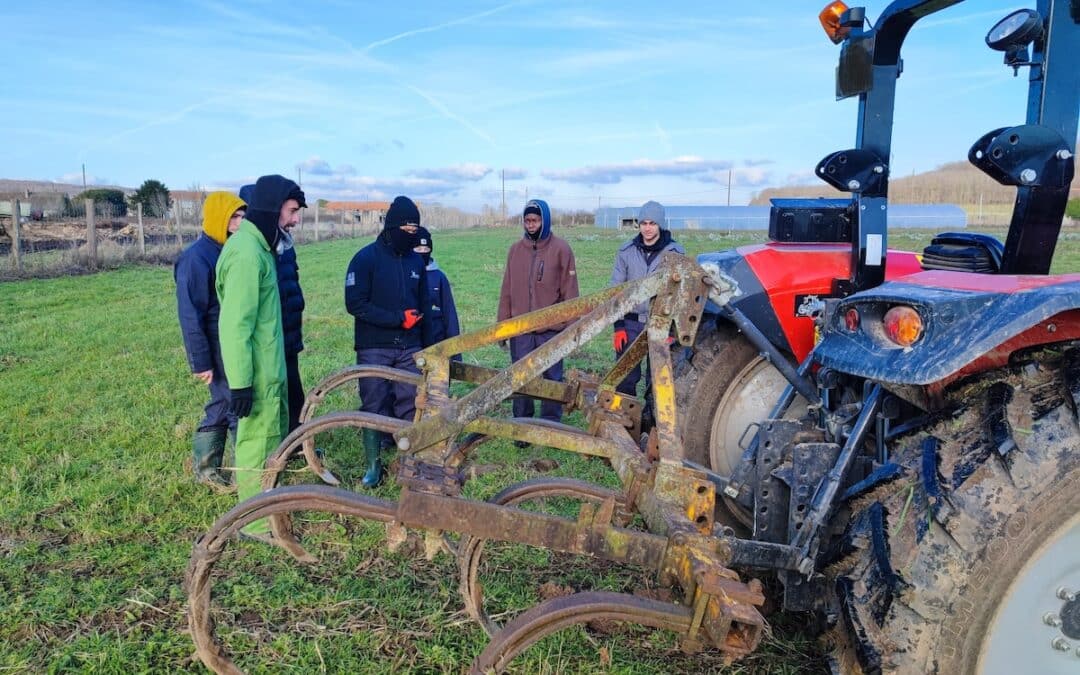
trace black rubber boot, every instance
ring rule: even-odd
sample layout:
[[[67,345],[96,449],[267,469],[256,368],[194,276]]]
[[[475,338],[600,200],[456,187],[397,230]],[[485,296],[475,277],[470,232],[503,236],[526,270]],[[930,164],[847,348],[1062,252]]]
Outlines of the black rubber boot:
[[[365,450],[365,456],[368,464],[368,468],[362,480],[362,486],[366,488],[373,488],[379,485],[382,481],[383,469],[380,453],[381,449],[381,435],[379,431],[365,428],[362,433],[363,443]]]
[[[196,481],[215,488],[227,488],[228,483],[221,475],[219,471],[221,467],[226,443],[226,429],[213,429],[211,430],[195,432],[192,443],[193,451],[193,470]]]

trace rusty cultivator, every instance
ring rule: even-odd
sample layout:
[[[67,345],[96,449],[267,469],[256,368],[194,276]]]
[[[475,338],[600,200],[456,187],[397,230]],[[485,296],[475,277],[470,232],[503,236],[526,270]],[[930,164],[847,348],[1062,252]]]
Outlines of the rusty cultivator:
[[[314,561],[292,530],[290,512],[321,511],[386,523],[389,545],[403,541],[406,529],[425,530],[428,542],[447,543],[444,532],[463,535],[454,545],[461,570],[460,588],[468,611],[493,637],[472,668],[477,672],[500,671],[518,654],[540,638],[566,627],[602,618],[668,629],[680,634],[683,650],[717,649],[733,660],[751,653],[762,638],[764,622],[757,608],[765,601],[759,580],[743,581],[731,566],[765,566],[794,569],[798,561],[792,548],[734,538],[731,528],[714,520],[717,492],[724,479],[684,460],[676,416],[671,336],[682,345],[692,345],[707,298],[724,307],[738,291],[733,282],[715,269],[710,274],[685,257],[669,254],[654,275],[441,342],[414,356],[423,376],[383,367],[353,366],[330,376],[309,394],[299,426],[267,461],[262,492],[222,516],[194,548],[189,571],[190,625],[201,660],[216,673],[240,672],[214,638],[210,609],[210,573],[226,547],[244,525],[268,516],[276,542],[299,562]],[[678,590],[676,603],[611,592],[584,592],[545,601],[500,628],[485,614],[476,569],[485,540],[504,540],[638,566],[656,572],[658,584]],[[606,459],[620,479],[621,492],[573,479],[536,479],[509,487],[487,503],[462,498],[463,464],[477,445],[491,438],[513,439]],[[337,427],[371,428],[394,434],[399,452],[399,500],[392,502],[341,489],[314,450],[315,435]],[[638,303],[652,298],[649,326],[600,381],[580,374],[563,383],[542,379],[542,372],[589,341]],[[416,383],[417,415],[414,423],[362,412],[336,412],[310,419],[315,408],[330,390],[369,375]],[[509,368],[497,370],[452,361],[450,356],[560,323],[568,325],[557,337]],[[554,401],[584,411],[588,430],[539,420],[501,419],[487,415],[515,392]],[[615,386],[647,353],[651,360],[656,424],[644,453],[639,440],[642,400],[616,393]],[[521,501],[562,495],[586,502],[576,520],[515,508]],[[301,451],[312,471],[330,485],[275,487],[289,458]],[[450,396],[450,382],[456,380],[478,386],[460,399]],[[627,528],[634,515],[640,515],[648,531]]]
[[[843,673],[1076,673],[1080,653],[1080,273],[1048,274],[1073,181],[1080,102],[1080,0],[1037,0],[1035,8],[1013,11],[990,28],[985,41],[1013,72],[1029,67],[1027,122],[986,132],[970,147],[969,161],[993,179],[1018,191],[1006,243],[968,232],[936,237],[921,257],[889,251],[886,224],[893,104],[903,65],[899,48],[916,22],[961,0],[893,0],[871,24],[864,8],[831,3],[819,18],[840,51],[836,95],[859,97],[856,147],[829,154],[815,172],[836,189],[852,193],[850,201],[783,200],[773,208],[769,242],[688,259],[669,252],[654,275],[435,344],[414,356],[422,375],[384,368],[350,367],[328,378],[309,395],[301,424],[266,462],[262,493],[228,512],[196,543],[188,572],[191,630],[201,661],[218,673],[240,672],[213,633],[211,572],[241,527],[268,517],[277,544],[299,561],[315,560],[294,531],[293,512],[325,512],[385,523],[391,548],[422,532],[427,554],[449,549],[457,558],[463,605],[492,638],[472,666],[474,672],[502,671],[532,643],[565,627],[602,619],[673,630],[687,653],[708,650],[733,660],[753,652],[763,637],[763,586],[745,572],[769,576],[781,609],[810,613],[831,644],[831,666]],[[486,607],[478,572],[486,543],[516,543],[648,571],[675,601],[592,590],[548,599],[503,624]],[[536,479],[508,486],[486,502],[464,496],[467,463],[478,446],[491,438],[511,439],[604,459],[618,478],[619,490],[573,479]],[[315,451],[315,435],[340,426],[392,432],[398,448],[397,502],[344,490]],[[543,371],[599,335],[638,303],[651,302],[647,327],[601,380],[578,374],[559,382],[542,379]],[[330,390],[370,375],[417,384],[416,418],[411,422],[357,412],[313,413]],[[554,339],[506,369],[462,364],[451,357],[525,333],[565,325]],[[585,428],[491,415],[499,404],[515,393],[556,402],[584,413]],[[643,400],[618,394],[616,384],[647,355],[650,363],[655,425],[641,442]],[[278,487],[290,458],[300,453],[324,485]],[[576,518],[528,507],[568,498],[581,504]],[[672,343],[690,350],[676,377]],[[451,396],[452,381],[475,387],[462,396]]]

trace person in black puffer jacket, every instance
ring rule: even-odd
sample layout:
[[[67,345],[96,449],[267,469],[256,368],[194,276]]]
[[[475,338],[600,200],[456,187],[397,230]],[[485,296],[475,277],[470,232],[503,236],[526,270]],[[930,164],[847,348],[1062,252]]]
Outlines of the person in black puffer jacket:
[[[281,302],[287,381],[289,428],[290,433],[299,426],[299,415],[305,399],[305,393],[299,371],[298,360],[299,353],[304,349],[302,334],[302,315],[305,308],[305,302],[299,279],[297,257],[291,234],[292,224],[280,228],[280,234],[275,252],[277,265],[278,286]],[[255,185],[245,185],[240,189],[239,194],[242,200],[247,195],[250,199]]]

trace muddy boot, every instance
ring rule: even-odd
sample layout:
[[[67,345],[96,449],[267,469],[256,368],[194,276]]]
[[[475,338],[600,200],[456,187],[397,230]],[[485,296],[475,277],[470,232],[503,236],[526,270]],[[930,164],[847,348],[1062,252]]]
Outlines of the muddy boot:
[[[212,429],[205,431],[196,431],[193,437],[193,470],[196,481],[214,488],[227,488],[227,482],[219,473],[225,448],[226,436],[226,429]]]
[[[362,434],[363,442],[368,468],[362,480],[362,486],[366,488],[373,488],[377,486],[381,483],[383,470],[380,453],[381,447],[380,431],[364,428]]]

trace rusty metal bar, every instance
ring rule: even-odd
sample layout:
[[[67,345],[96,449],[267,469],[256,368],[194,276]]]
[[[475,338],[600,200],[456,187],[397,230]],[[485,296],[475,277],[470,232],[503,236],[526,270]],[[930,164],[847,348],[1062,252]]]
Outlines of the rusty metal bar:
[[[527,333],[559,325],[586,315],[605,303],[626,291],[628,286],[636,282],[605,289],[596,293],[574,299],[499,322],[491,326],[450,338],[418,352],[417,356],[425,357],[429,360],[441,357],[449,359],[452,355],[468,351]]]
[[[568,427],[564,430],[534,423],[513,421],[488,417],[482,417],[467,424],[464,430],[498,437],[525,441],[533,444],[561,449],[581,454],[609,458],[615,453],[611,442],[584,433],[579,429]]]
[[[457,532],[480,538],[515,542],[570,553],[589,555],[607,560],[637,565],[650,569],[660,569],[668,543],[667,537],[616,527],[609,523],[581,521],[540,513],[522,511],[515,508],[402,489],[396,520],[407,527]]]
[[[401,449],[424,448],[445,440],[460,431],[464,424],[490,410],[512,393],[601,332],[637,304],[654,296],[672,279],[689,278],[697,266],[684,256],[668,255],[657,272],[640,280],[621,285],[587,297],[585,302],[571,301],[500,323],[493,327],[469,335],[467,340],[455,342],[458,338],[445,341],[418,354],[417,364],[432,369],[425,387],[441,391],[442,384],[434,381],[443,369],[442,361],[452,354],[485,342],[520,334],[565,321],[584,308],[592,307],[591,311],[544,345],[488,381],[466,396],[438,410],[425,410],[423,420],[395,436]],[[440,364],[432,363],[428,356],[440,355]]]
[[[642,331],[618,359],[616,363],[600,383],[600,387],[617,387],[633,368],[640,364],[648,351],[648,338],[647,331]]]
[[[513,393],[526,395],[541,399],[560,402],[568,406],[575,406],[577,393],[577,387],[575,383],[554,381],[543,378],[537,378]],[[450,376],[452,380],[480,384],[484,383],[501,373],[502,369],[491,368],[455,361],[450,361]]]
[[[667,463],[680,462],[685,454],[677,424],[677,416],[675,406],[675,380],[670,348],[666,344],[668,329],[659,321],[650,320],[648,327],[651,368],[654,420],[659,440],[660,460]]]

